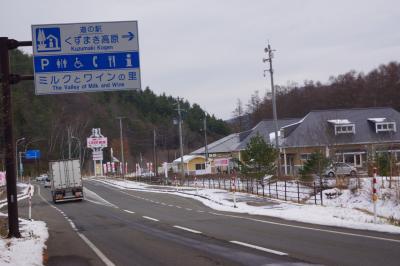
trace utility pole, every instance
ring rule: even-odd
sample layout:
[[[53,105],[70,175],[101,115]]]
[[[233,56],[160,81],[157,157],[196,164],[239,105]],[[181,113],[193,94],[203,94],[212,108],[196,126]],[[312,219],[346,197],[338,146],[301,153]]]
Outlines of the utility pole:
[[[204,130],[205,146],[205,160],[206,162],[205,165],[207,169],[208,157],[208,151],[207,134],[207,117],[205,112],[204,117]]]
[[[153,132],[153,162],[154,172],[157,177],[158,175],[157,163],[156,148],[156,130],[154,127]]]
[[[72,157],[71,152],[71,135],[72,135],[71,131],[71,127],[69,126],[67,127],[68,141],[68,158],[70,161]]]
[[[178,117],[179,133],[180,147],[181,165],[181,175],[183,181],[185,177],[184,168],[183,151],[182,128],[182,118],[180,104],[180,100],[178,96],[178,104],[177,102],[178,110]]]
[[[71,139],[76,139],[78,141],[79,149],[79,160],[81,168],[82,166],[83,165],[81,161],[82,157],[81,152],[82,148],[81,147],[81,142],[79,138],[74,136],[71,136]]]
[[[275,146],[278,151],[278,167],[277,172],[279,178],[281,175],[281,164],[280,153],[279,140],[278,133],[279,129],[277,119],[276,97],[276,96],[273,77],[273,65],[272,67],[273,52],[276,51],[272,49],[269,43],[268,44],[268,45],[264,50],[267,55],[267,58],[263,58],[263,62],[269,62],[269,69],[271,85],[272,99],[273,116],[275,131]],[[265,76],[265,71],[264,74]]]
[[[124,152],[123,142],[122,125],[122,119],[126,118],[124,117],[116,117],[118,118],[115,118],[119,120],[120,130],[120,137],[121,153],[121,159],[122,167],[120,168],[121,170],[122,177],[125,178],[125,169]]]
[[[8,39],[8,37],[0,37],[0,69],[1,91],[1,113],[3,120],[3,130],[5,149],[4,147],[5,155],[6,181],[7,194],[8,222],[9,228],[8,237],[14,237],[18,238],[21,236],[19,230],[17,193],[16,178],[16,168],[15,164],[16,162],[15,145],[13,133],[12,103],[11,98],[11,84],[15,84],[22,80],[33,80],[33,76],[24,76],[10,73],[10,69],[9,50],[15,49],[20,46],[32,46],[32,41],[17,41],[13,39]]]

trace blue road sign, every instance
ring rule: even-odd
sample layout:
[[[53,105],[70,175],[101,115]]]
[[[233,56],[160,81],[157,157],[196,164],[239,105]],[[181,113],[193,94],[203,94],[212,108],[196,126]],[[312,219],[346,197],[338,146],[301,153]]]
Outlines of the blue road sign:
[[[40,159],[41,155],[41,154],[40,150],[27,150],[25,153],[25,159],[32,159],[32,160],[36,159]]]
[[[32,32],[35,87],[36,94],[52,94],[115,90],[141,89],[137,21],[128,21],[126,22],[111,22],[62,24],[54,25],[32,25]]]

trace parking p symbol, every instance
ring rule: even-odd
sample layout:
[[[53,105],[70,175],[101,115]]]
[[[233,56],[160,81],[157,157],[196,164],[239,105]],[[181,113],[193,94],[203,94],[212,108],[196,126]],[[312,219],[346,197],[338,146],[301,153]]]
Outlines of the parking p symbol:
[[[43,71],[45,67],[49,65],[49,63],[50,63],[48,59],[44,58],[42,58],[41,61],[41,68]]]

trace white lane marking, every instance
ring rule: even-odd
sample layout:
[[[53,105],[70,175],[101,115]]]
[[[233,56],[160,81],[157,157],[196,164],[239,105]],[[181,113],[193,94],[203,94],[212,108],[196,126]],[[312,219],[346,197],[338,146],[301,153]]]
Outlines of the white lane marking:
[[[41,195],[40,191],[40,187],[38,185],[38,194],[42,200],[48,204],[50,206],[58,211],[58,212],[63,213],[63,215],[67,220],[71,226],[72,228],[78,235],[95,253],[106,266],[115,266],[115,264],[110,260],[93,244],[86,236],[79,232],[78,232],[76,227],[72,220],[67,216],[66,216],[64,212],[57,207],[51,204]]]
[[[178,208],[182,208],[183,207],[177,206],[174,207]]]
[[[202,213],[203,213],[205,212],[201,210],[197,210],[197,212]]]
[[[371,236],[369,235],[364,235],[352,233],[343,232],[339,231],[324,229],[308,227],[305,226],[293,225],[282,223],[274,222],[263,220],[252,218],[244,217],[233,215],[221,214],[217,213],[209,212],[211,214],[228,217],[235,218],[244,219],[258,222],[270,224],[287,227],[302,229],[307,230],[316,231],[335,234],[342,235],[352,236],[357,237],[373,239],[392,242],[400,243],[400,240],[387,238]]]
[[[100,196],[96,193],[84,187],[84,191],[83,191],[85,196],[85,200],[91,202],[95,204],[112,207],[117,208],[118,208],[117,206],[106,200]]]
[[[115,264],[108,259],[91,241],[84,235],[81,233],[77,232],[78,236],[95,252],[104,263],[108,266],[115,266]]]
[[[126,212],[132,214],[136,213],[135,212],[128,210],[123,210]]]
[[[289,254],[282,252],[271,249],[266,248],[250,244],[238,241],[229,241],[229,242],[240,245],[252,248],[263,251],[274,254],[282,256],[285,256]]]
[[[160,202],[156,201],[153,203],[160,204]]]
[[[186,210],[191,211],[193,210],[189,208],[185,208]]]
[[[160,220],[147,216],[141,216],[144,218],[150,220],[159,222],[158,221]]]
[[[188,228],[176,225],[172,226],[175,228],[176,228],[190,232],[198,234],[202,234],[202,232]]]
[[[168,205],[162,202],[161,204],[165,206]]]
[[[170,207],[174,207],[174,205],[167,205]]]

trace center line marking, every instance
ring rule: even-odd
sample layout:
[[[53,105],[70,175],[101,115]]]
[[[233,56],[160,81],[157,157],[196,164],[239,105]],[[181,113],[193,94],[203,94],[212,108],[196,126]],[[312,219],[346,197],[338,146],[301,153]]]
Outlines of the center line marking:
[[[187,208],[185,208],[186,210],[191,211],[193,209]]]
[[[229,241],[229,242],[240,245],[252,248],[263,251],[274,254],[283,256],[285,256],[289,254],[282,252],[266,248],[250,244],[238,241]]]
[[[135,212],[128,210],[123,210],[128,213],[134,214]]]
[[[156,221],[158,222],[159,220],[151,217],[145,216],[141,216],[144,218],[149,220]]]
[[[180,208],[181,208],[183,207],[177,206],[175,207]]]
[[[202,234],[202,232],[188,228],[176,225],[172,226],[175,228],[176,228],[190,232],[198,234]]]

